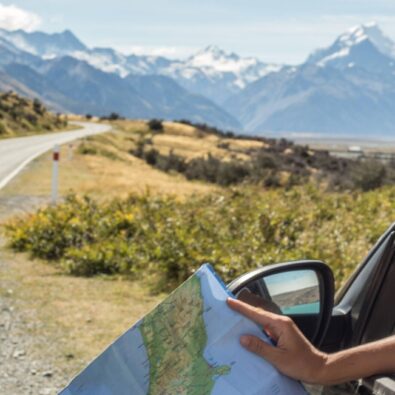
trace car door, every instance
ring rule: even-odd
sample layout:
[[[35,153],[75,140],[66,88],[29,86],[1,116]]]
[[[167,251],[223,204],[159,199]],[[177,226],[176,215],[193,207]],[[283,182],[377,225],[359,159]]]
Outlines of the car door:
[[[395,226],[391,226],[371,251],[367,258],[339,294],[334,309],[331,323],[322,347],[328,351],[336,351],[381,339],[394,334],[395,330]],[[368,394],[395,395],[395,376],[379,376],[322,389],[321,393],[326,395],[333,394]]]

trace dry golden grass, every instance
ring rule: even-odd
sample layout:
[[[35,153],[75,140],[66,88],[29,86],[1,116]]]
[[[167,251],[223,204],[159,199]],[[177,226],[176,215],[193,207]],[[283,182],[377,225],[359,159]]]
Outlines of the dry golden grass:
[[[61,146],[59,172],[59,193],[63,196],[73,191],[79,194],[89,194],[101,199],[126,196],[131,193],[143,193],[147,192],[176,195],[181,197],[193,194],[209,193],[218,187],[199,182],[190,182],[180,175],[165,173],[153,168],[141,160],[128,153],[128,149],[134,148],[135,130],[144,130],[145,123],[137,121],[133,122],[129,121],[130,132],[117,131],[87,139],[87,143],[75,142],[71,150],[68,145]],[[0,192],[0,196],[28,195],[33,196],[49,196],[51,192],[51,181],[52,165],[51,154],[48,153],[35,160],[2,190]],[[97,155],[81,155],[78,148],[79,144],[86,144],[104,153]]]
[[[205,156],[209,153],[218,158],[225,160],[229,160],[232,156],[241,159],[247,160],[249,157],[247,153],[248,150],[266,147],[268,145],[259,141],[244,139],[234,139],[224,138],[211,134],[205,133],[189,125],[168,122],[164,122],[165,129],[164,133],[158,134],[152,137],[153,147],[163,154],[167,154],[172,150],[174,154],[180,155],[188,159]]]
[[[168,174],[153,168],[128,152],[136,147],[136,142],[141,138],[151,139],[152,143],[151,147],[156,149],[163,154],[168,154],[171,149],[176,154],[189,159],[206,156],[210,153],[215,156],[224,160],[228,160],[232,157],[248,160],[248,150],[266,146],[260,141],[222,138],[211,134],[204,133],[192,126],[170,122],[164,122],[165,129],[163,133],[152,135],[145,120],[127,120],[113,122],[115,130],[109,133],[92,137],[74,144],[71,153],[68,146],[61,147],[60,176],[60,194],[64,195],[73,191],[82,194],[89,194],[99,198],[123,197],[131,193],[144,193],[148,190],[153,193],[170,194],[184,197],[193,194],[208,193],[215,190],[219,187],[199,182],[186,180],[182,175]],[[50,154],[46,154],[32,163],[0,193],[0,196],[26,195],[39,196],[49,196],[51,189],[51,177],[52,167]],[[79,147],[80,143],[95,150],[96,154],[81,155]],[[83,117],[73,117],[78,121]]]
[[[192,137],[181,135],[173,135],[165,133],[166,134],[160,134],[153,137],[153,147],[163,154],[168,154],[171,149],[176,154],[182,156],[188,159],[205,156],[209,153],[217,157],[222,158],[228,155],[227,151],[217,147],[218,139],[214,136],[209,136],[198,139],[196,137]]]

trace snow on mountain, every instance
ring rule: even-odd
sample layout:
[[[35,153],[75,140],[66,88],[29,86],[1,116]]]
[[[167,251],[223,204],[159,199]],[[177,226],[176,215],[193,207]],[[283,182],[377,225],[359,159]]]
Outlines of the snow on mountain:
[[[175,79],[180,85],[194,93],[203,95],[220,104],[230,96],[244,88],[248,84],[274,71],[278,71],[282,66],[263,63],[254,57],[243,58],[233,53],[228,53],[215,46],[209,46],[184,60],[171,60],[163,57],[136,55],[127,56],[109,48],[96,48],[73,52],[68,55],[85,61],[104,72],[114,72],[124,77],[130,73],[140,75],[163,75]]]
[[[376,24],[370,23],[355,27],[342,34],[328,47],[314,52],[304,64],[291,68],[285,67],[278,72],[269,74],[250,84],[239,93],[233,96],[223,104],[224,108],[239,119],[246,130],[255,133],[277,133],[281,136],[290,133],[307,133],[319,135],[354,136],[392,135],[395,131],[395,70],[394,43],[382,33]]]
[[[126,55],[109,48],[87,48],[72,32],[67,30],[61,33],[49,34],[41,32],[28,33],[22,30],[10,31],[0,29],[0,37],[6,40],[20,50],[40,57],[45,60],[57,58],[64,56],[70,56],[88,63],[99,70],[110,73],[115,73],[124,78],[129,74],[146,75],[163,75],[175,79],[180,85],[194,93],[203,95],[219,104],[223,103],[230,96],[238,92],[250,83],[274,71],[278,71],[282,66],[264,63],[253,57],[242,58],[234,53],[228,53],[212,45],[183,60],[171,60],[163,57],[131,55]]]
[[[21,50],[43,58],[44,59],[48,59],[66,55],[76,51],[84,51],[88,49],[70,30],[66,30],[63,32],[50,34],[42,32],[28,32],[21,30],[9,31],[4,29],[0,29],[0,37],[8,41]]]
[[[280,70],[282,66],[264,63],[253,57],[243,58],[234,53],[229,53],[224,51],[216,46],[211,45],[184,60],[171,62],[167,67],[161,68],[157,71],[160,74],[166,75],[175,79],[183,86],[187,89],[195,93],[204,95],[219,104],[221,104],[231,96],[237,93],[250,83],[272,72]]]
[[[366,57],[368,57],[368,51],[372,52],[372,47],[382,55],[391,59],[395,59],[395,44],[390,38],[386,37],[375,22],[371,22],[366,24],[355,26],[339,36],[331,46],[327,48],[317,50],[308,58],[307,63],[314,63],[322,66],[331,63],[341,61],[343,64],[342,58],[349,58],[347,64],[350,68],[356,65],[353,58],[356,54],[360,61],[364,50]]]
[[[376,22],[371,22],[366,24],[353,27],[347,32],[340,36],[338,40],[345,45],[349,47],[367,39],[371,41],[378,50],[382,53],[387,56],[395,57],[395,44],[392,40],[385,36],[379,27]]]
[[[234,53],[228,53],[216,46],[211,45],[203,50],[198,52],[186,60],[183,64],[185,68],[202,70],[207,76],[215,76],[224,73],[233,73],[236,77],[235,84],[241,88],[245,87],[247,83],[251,82],[273,71],[277,71],[282,67],[277,65],[266,64],[253,57],[242,58]]]
[[[127,76],[131,71],[128,66],[126,57],[119,53],[109,48],[96,48],[92,50],[77,51],[70,53],[70,57],[71,56],[79,60],[85,61],[92,66],[102,71],[110,73],[115,73],[123,77]]]

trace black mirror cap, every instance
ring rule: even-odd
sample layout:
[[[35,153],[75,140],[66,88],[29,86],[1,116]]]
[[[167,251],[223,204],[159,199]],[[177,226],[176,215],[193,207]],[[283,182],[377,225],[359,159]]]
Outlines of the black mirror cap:
[[[314,260],[299,260],[269,265],[260,267],[237,278],[227,285],[228,290],[234,294],[238,292],[249,283],[263,277],[284,272],[296,270],[313,270],[317,275],[319,279],[321,300],[320,301],[320,318],[317,330],[313,339],[310,339],[316,347],[320,347],[328,328],[331,319],[334,302],[334,278],[333,273],[329,266],[322,261]]]

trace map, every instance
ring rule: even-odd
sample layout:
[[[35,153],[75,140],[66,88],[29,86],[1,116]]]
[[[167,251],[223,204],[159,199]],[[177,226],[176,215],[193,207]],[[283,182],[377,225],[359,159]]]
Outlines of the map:
[[[210,265],[203,265],[195,274],[169,295],[166,299],[119,338],[81,372],[60,394],[65,395],[222,395],[265,395],[299,395],[308,394],[300,383],[282,375],[265,360],[247,351],[240,346],[239,339],[242,334],[253,334],[268,342],[271,342],[259,326],[228,308],[226,300],[230,295],[225,286]]]

